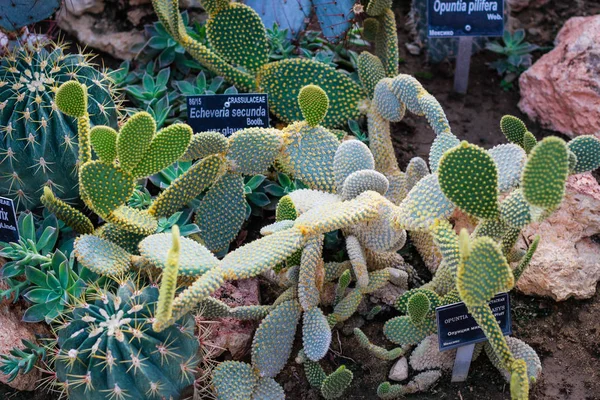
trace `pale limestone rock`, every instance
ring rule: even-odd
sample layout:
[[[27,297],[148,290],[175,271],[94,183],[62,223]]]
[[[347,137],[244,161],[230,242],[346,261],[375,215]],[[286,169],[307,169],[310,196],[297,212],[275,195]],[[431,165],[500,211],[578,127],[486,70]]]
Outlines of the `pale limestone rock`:
[[[69,0],[64,3],[64,6],[68,12],[76,16],[80,16],[86,13],[99,13],[103,11],[105,7],[104,0]]]
[[[539,245],[530,265],[517,284],[517,288],[526,294],[551,297],[559,302],[572,297],[579,299],[590,298],[595,294],[597,283],[600,279],[600,243],[592,236],[600,234],[600,186],[590,172],[569,177],[566,187],[566,195],[559,209],[543,222],[532,224],[524,230],[523,235],[528,244],[538,234],[541,238]],[[519,247],[526,247],[522,240]]]
[[[408,362],[406,357],[402,357],[396,361],[392,367],[389,373],[388,378],[394,381],[402,381],[408,378]]]
[[[96,14],[86,14],[78,16],[64,9],[57,13],[56,19],[60,28],[75,36],[79,42],[88,46],[105,52],[118,59],[131,60],[137,55],[137,51],[134,50],[134,46],[142,44],[146,41],[143,30],[135,30],[118,32],[113,20],[109,21]]]

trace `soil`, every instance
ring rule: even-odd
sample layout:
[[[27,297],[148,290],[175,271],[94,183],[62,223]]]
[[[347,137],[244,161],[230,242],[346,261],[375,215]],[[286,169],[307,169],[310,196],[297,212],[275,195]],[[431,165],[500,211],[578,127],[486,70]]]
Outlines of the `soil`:
[[[532,389],[530,398],[536,400],[600,400],[600,294],[583,301],[572,300],[556,303],[551,300],[511,294],[513,313],[513,334],[531,345],[542,359],[543,371],[541,379]],[[400,72],[417,76],[425,88],[438,99],[446,113],[454,134],[461,138],[488,148],[506,141],[498,128],[502,115],[511,114],[523,119],[530,130],[538,139],[556,133],[543,129],[520,112],[517,106],[520,97],[518,90],[504,91],[500,86],[500,77],[485,64],[495,59],[494,55],[483,52],[472,57],[468,95],[460,96],[453,93],[453,64],[427,65],[424,55],[411,56],[402,44],[408,41],[407,33],[401,28],[399,32],[400,54],[404,61],[400,66]],[[354,381],[343,397],[347,399],[376,399],[376,387],[385,380],[393,363],[375,359],[357,346],[352,336],[345,336],[337,330],[330,351],[323,364],[328,372],[343,364],[354,372]],[[428,393],[408,396],[412,399],[438,399],[451,400],[488,399],[493,400],[510,399],[509,386],[484,355],[472,363],[468,381],[453,385],[447,372]],[[552,46],[552,40],[567,19],[573,16],[600,14],[600,0],[551,1],[540,9],[526,9],[515,15],[515,26],[527,29],[527,40],[541,46]],[[408,114],[403,121],[393,126],[393,138],[400,166],[403,170],[413,156],[427,157],[434,135],[424,118]],[[289,400],[319,399],[317,391],[308,385],[301,366],[291,361],[277,379],[283,386]],[[385,321],[397,314],[388,308],[362,328],[375,344],[392,348],[382,335],[382,327]],[[16,393],[0,383],[0,399],[46,400],[57,398],[48,393]],[[395,1],[397,17],[400,27],[408,14],[410,0]],[[419,255],[408,254],[411,261]],[[537,51],[533,60],[542,54]]]

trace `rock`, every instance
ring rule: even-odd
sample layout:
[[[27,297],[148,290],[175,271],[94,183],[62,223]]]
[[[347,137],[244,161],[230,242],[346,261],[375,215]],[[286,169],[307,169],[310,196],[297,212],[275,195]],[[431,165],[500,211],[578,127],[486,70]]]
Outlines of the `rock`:
[[[23,348],[21,338],[35,342],[35,335],[50,336],[45,324],[33,324],[22,322],[22,316],[26,309],[20,302],[12,303],[12,299],[0,301],[0,354],[6,354],[15,347]],[[7,376],[0,373],[0,382],[20,391],[32,391],[36,389],[42,376],[40,369],[34,368],[31,372],[25,375],[19,374],[16,379],[9,383]],[[4,290],[8,288],[4,283],[0,282],[0,290]],[[0,266],[3,262],[0,258]]]
[[[103,0],[70,0],[65,3],[65,9],[70,13],[76,16],[80,16],[87,12],[92,13],[99,13],[103,11],[105,5]]]
[[[405,46],[408,51],[411,55],[420,55],[422,48],[416,44],[414,43],[406,43]]]
[[[600,76],[598,72],[600,65],[600,15],[585,17],[574,17],[568,20],[558,34],[555,41],[556,47],[550,52],[541,57],[534,65],[521,75],[519,82],[521,95],[519,108],[532,119],[537,120],[544,126],[572,137],[585,134],[594,134],[600,138]]]
[[[153,10],[148,8],[136,8],[129,10],[127,13],[127,19],[134,25],[139,25],[143,18],[149,15],[153,15]]]
[[[232,318],[217,318],[211,326],[211,332],[206,339],[213,347],[221,349],[213,354],[216,358],[225,351],[229,351],[234,359],[239,359],[245,356],[250,348],[254,331],[258,325],[258,321],[242,321]],[[242,280],[231,282],[227,282],[212,295],[224,302],[231,307],[251,305],[259,305],[259,287],[257,279],[253,278],[251,279]],[[198,317],[198,320],[202,321],[202,317]]]
[[[537,8],[542,6],[549,2],[549,0],[508,0],[508,4],[511,11],[513,11],[517,12],[522,10],[528,7]]]
[[[134,46],[143,44],[146,41],[143,30],[119,31],[117,27],[116,22],[95,14],[86,14],[79,16],[72,13],[66,9],[62,9],[62,11],[57,14],[56,19],[60,28],[68,32],[76,37],[78,41],[88,46],[105,52],[116,58],[126,60],[131,60],[137,55],[137,51],[134,50]]]
[[[395,362],[390,371],[388,377],[391,380],[397,381],[401,381],[405,380],[408,376],[408,362],[406,357],[402,357]]]
[[[517,288],[525,294],[553,297],[557,302],[573,297],[580,299],[590,298],[594,295],[597,283],[600,279],[600,243],[592,237],[600,233],[600,185],[590,173],[570,176],[566,186],[566,195],[559,209],[543,222],[532,224],[524,230],[523,235],[529,244],[537,233],[541,238],[538,248],[528,268],[518,282]],[[524,249],[525,245],[522,240],[519,246]]]
[[[456,353],[456,350],[450,350],[442,352],[439,351],[438,338],[437,334],[434,334],[427,337],[422,341],[418,345],[411,354],[410,359],[410,364],[413,369],[417,371],[435,369],[450,370],[453,366]]]

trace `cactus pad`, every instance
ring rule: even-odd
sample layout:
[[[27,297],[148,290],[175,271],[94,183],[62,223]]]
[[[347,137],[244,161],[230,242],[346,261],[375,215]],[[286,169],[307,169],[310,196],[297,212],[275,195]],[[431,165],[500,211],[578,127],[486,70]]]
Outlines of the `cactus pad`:
[[[329,349],[330,343],[331,343],[332,333],[326,318],[318,307],[314,307],[310,311],[303,313],[303,323],[302,334],[303,346],[306,356],[311,360],[316,362],[324,357]]]
[[[478,237],[470,245],[470,251],[466,254],[462,253],[463,261],[459,266],[457,273],[457,287],[462,299],[468,307],[486,305],[489,300],[498,293],[509,290],[514,286],[514,278],[511,269],[503,255],[501,250],[493,240],[487,237]]]
[[[229,244],[237,235],[245,219],[246,211],[246,205],[243,188],[243,178],[240,174],[230,173],[225,173],[208,191],[202,200],[196,214],[195,221],[200,229],[199,235],[207,248],[212,251],[218,251],[226,248]],[[216,225],[220,229],[213,229]]]
[[[436,219],[441,219],[449,217],[453,212],[455,207],[441,190],[437,174],[431,174],[419,181],[400,204],[395,221],[406,229],[422,230],[430,227]]]
[[[532,150],[522,175],[522,186],[525,199],[532,205],[551,210],[557,207],[561,202],[564,195],[565,185],[566,179],[568,175],[568,158],[567,147],[565,143],[562,139],[555,137],[547,137],[537,144]]]
[[[268,64],[259,72],[258,78],[259,86],[269,95],[270,111],[285,122],[299,121],[303,118],[298,103],[298,95],[302,87],[309,85],[318,85],[329,95],[329,106],[327,114],[321,124],[328,127],[333,127],[341,125],[349,119],[355,118],[359,115],[358,103],[364,97],[361,87],[345,75],[326,65],[312,60],[296,58]]]
[[[414,324],[418,324],[422,323],[430,311],[431,304],[428,297],[423,293],[416,293],[410,297],[407,304],[407,312],[411,320]]]
[[[460,143],[459,139],[450,132],[443,132],[438,134],[434,140],[430,149],[429,156],[429,161],[432,172],[436,172],[439,166],[439,163],[441,158],[445,152],[459,145]]]
[[[509,141],[523,147],[524,142],[524,138],[527,131],[525,124],[518,118],[510,115],[506,115],[502,117],[500,124],[501,130]]]
[[[526,152],[520,147],[513,144],[505,144],[494,147],[488,151],[489,154],[495,162],[498,169],[498,190],[501,192],[505,192],[519,185],[522,170],[526,160]]]
[[[283,130],[284,140],[283,158],[286,165],[295,178],[299,179],[308,186],[313,189],[317,189],[331,192],[335,191],[335,180],[333,166],[333,162],[339,143],[336,137],[323,127],[319,126],[312,128],[305,122],[299,122],[291,124]]]
[[[158,226],[158,221],[144,210],[141,211],[137,209],[122,205],[107,215],[106,216],[106,221],[118,226],[122,229],[137,235],[149,235],[155,232]]]
[[[317,306],[320,300],[319,286],[317,281],[320,274],[322,283],[323,267],[323,261],[322,257],[323,245],[323,235],[311,237],[308,241],[302,253],[298,281],[298,299],[304,311],[308,311]]]
[[[499,212],[498,203],[498,172],[495,162],[487,152],[479,147],[463,141],[460,146],[454,148],[445,153],[440,162],[438,171],[441,189],[448,198],[461,209],[469,214],[479,218],[490,219],[496,218]]]
[[[514,228],[523,228],[527,225],[532,222],[532,218],[529,204],[526,201],[521,190],[517,189],[510,194],[501,204],[500,213],[502,220]]]
[[[592,135],[585,135],[583,136],[579,136],[570,141],[567,145],[570,151],[571,151],[577,156],[577,162],[572,172],[576,174],[594,170],[600,167],[600,139],[599,139]]]
[[[242,4],[230,3],[228,7],[221,9],[209,18],[206,24],[206,30],[209,41],[213,50],[226,60],[234,65],[241,66],[250,71],[256,72],[269,61],[269,53],[265,29],[259,15],[251,8]]]
[[[262,322],[255,334],[252,345],[252,363],[262,377],[275,377],[283,368],[287,362],[291,352],[297,325],[300,317],[301,311],[300,305],[295,301],[291,300],[280,304],[272,310]]]
[[[83,85],[76,81],[69,81],[62,84],[57,91],[56,94],[55,100],[58,107],[62,112],[70,116],[77,118],[83,117],[87,112],[88,100],[87,93],[87,89],[85,85]]]
[[[176,161],[183,155],[187,148],[192,135],[192,131],[191,127],[185,124],[178,123],[169,126],[161,130],[153,137],[148,149],[144,152],[143,157],[137,165],[133,168],[132,173],[135,177],[145,177],[156,173],[167,167]]]
[[[322,383],[321,388],[321,393],[325,399],[333,399],[341,397],[343,393],[348,387],[351,383],[353,379],[353,373],[349,370],[343,365],[336,370],[325,378]]]
[[[213,254],[200,244],[183,236],[180,240],[179,273],[185,276],[199,276],[212,268],[216,268],[219,262]],[[166,265],[168,252],[172,244],[172,233],[159,233],[147,237],[139,243],[139,250],[141,255],[147,260],[159,268],[164,269]]]
[[[232,134],[229,139],[229,150],[227,154],[227,158],[233,171],[248,175],[253,175],[265,173],[274,161],[283,142],[274,129],[252,128],[247,128],[239,131]]]
[[[48,210],[50,212],[56,215],[56,217],[64,222],[76,232],[82,234],[89,234],[94,231],[94,227],[91,221],[82,213],[54,196],[50,188],[44,186],[44,192],[41,198],[41,202]]]
[[[189,203],[215,181],[223,171],[226,164],[224,159],[219,156],[209,156],[193,165],[187,171],[172,182],[167,189],[161,192],[147,211],[156,217],[169,216],[176,212],[183,206]]]
[[[117,155],[116,145],[117,141],[117,132],[113,129],[107,126],[96,126],[90,130],[90,142],[95,152],[101,161],[107,164],[113,163]]]
[[[372,170],[375,166],[373,155],[367,146],[359,140],[348,140],[343,142],[342,142],[336,150],[333,162],[337,192],[341,191],[344,182],[347,177],[354,172],[367,169]]]
[[[202,159],[210,155],[224,153],[227,151],[229,144],[228,140],[221,132],[208,131],[206,132],[201,132],[193,135],[188,147],[186,151],[179,160],[184,161],[192,161],[198,159]]]
[[[258,377],[251,365],[242,362],[234,361],[226,361],[221,363],[214,369],[212,381],[219,399],[224,400],[228,400],[251,399],[252,394],[258,383]]]
[[[252,395],[252,400],[285,400],[285,393],[282,387],[273,379],[268,377],[259,379],[257,386],[254,391]]]
[[[131,257],[129,253],[117,245],[106,240],[93,235],[82,235],[75,240],[74,247],[75,254],[79,263],[92,271],[101,275],[108,275],[117,276],[124,273],[129,270],[130,260]]]
[[[81,182],[83,190],[91,202],[91,206],[96,213],[101,216],[106,216],[128,200],[135,189],[135,181],[131,175],[125,171],[103,163],[100,161],[93,161],[83,165],[81,169]]]
[[[381,61],[377,56],[365,51],[360,54],[358,58],[358,72],[360,80],[367,95],[372,98],[374,94],[375,88],[378,82],[385,78],[386,74],[385,70]]]
[[[117,152],[120,165],[124,170],[131,172],[143,158],[144,154],[148,149],[151,143],[153,137],[156,131],[156,124],[151,115],[146,112],[138,112],[129,118],[121,127],[117,141]]]
[[[369,190],[377,192],[382,195],[385,195],[389,188],[389,180],[382,174],[374,170],[360,170],[349,175],[344,182],[341,195],[344,200],[349,200],[356,197],[362,193]]]
[[[417,344],[427,336],[435,331],[435,323],[430,319],[426,319],[420,324],[414,324],[409,316],[400,316],[388,320],[385,324],[383,330],[384,335],[392,342],[400,345],[413,344]]]
[[[384,78],[377,83],[374,90],[373,102],[379,114],[385,119],[392,122],[397,122],[401,121],[405,114],[406,106],[399,99],[392,90],[391,87],[394,81],[390,78]]]
[[[524,136],[523,141],[523,148],[526,152],[528,155],[530,152],[537,143],[537,140],[533,134],[531,132],[527,131]]]
[[[291,198],[286,195],[280,199],[277,205],[276,214],[276,221],[291,220],[295,220],[298,215],[294,204]]]
[[[304,119],[311,127],[315,127],[321,124],[327,113],[329,106],[329,100],[326,93],[323,89],[316,85],[311,84],[301,88],[298,95],[298,104]]]

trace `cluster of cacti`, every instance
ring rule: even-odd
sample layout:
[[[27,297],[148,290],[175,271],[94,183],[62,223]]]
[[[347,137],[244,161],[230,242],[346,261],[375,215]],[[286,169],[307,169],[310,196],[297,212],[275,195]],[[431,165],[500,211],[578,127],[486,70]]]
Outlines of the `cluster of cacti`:
[[[212,252],[224,251],[237,235],[245,219],[246,207],[243,176],[265,173],[274,165],[304,182],[311,188],[332,191],[336,191],[333,162],[340,141],[332,133],[318,124],[327,115],[329,100],[323,90],[316,86],[308,86],[302,90],[297,100],[307,121],[299,121],[281,130],[258,128],[243,129],[226,138],[217,132],[204,132],[192,135],[189,126],[182,124],[172,125],[156,133],[153,119],[145,111],[135,114],[125,122],[118,133],[107,126],[97,126],[90,130],[85,106],[87,99],[85,87],[75,82],[67,82],[57,92],[57,103],[60,110],[79,119],[80,142],[88,145],[80,147],[82,164],[79,169],[81,196],[87,206],[108,223],[95,230],[87,217],[48,192],[41,198],[46,207],[84,236],[78,238],[75,247],[80,263],[96,272],[118,274],[128,269],[132,254],[138,254],[138,243],[146,236],[157,232],[159,218],[168,218],[199,196],[204,194],[195,210],[195,222],[199,230],[194,236]],[[157,172],[177,160],[198,160],[178,177],[144,209],[135,208],[125,205],[134,192],[136,180]],[[107,263],[96,255],[110,256],[111,262]],[[92,148],[99,160],[91,160]]]
[[[389,320],[384,327],[385,337],[401,346],[390,350],[372,344],[360,330],[354,332],[359,344],[376,357],[389,361],[404,353],[409,345],[422,345],[435,330],[435,307],[463,300],[490,341],[478,347],[478,355],[485,349],[493,363],[510,377],[513,399],[527,399],[530,382],[540,374],[539,360],[531,348],[517,339],[504,339],[487,303],[497,292],[510,290],[531,260],[537,241],[525,253],[514,249],[519,233],[528,224],[546,217],[561,204],[567,175],[600,167],[599,140],[589,135],[567,143],[555,137],[538,142],[518,119],[505,116],[500,127],[511,143],[486,150],[455,138],[440,104],[412,76],[396,74],[397,43],[390,36],[389,1],[371,1],[366,11],[374,18],[367,24],[378,45],[377,56],[363,53],[358,63],[362,88],[340,90],[342,75],[307,61],[266,63],[261,21],[249,7],[226,0],[204,1],[210,17],[207,27],[212,49],[201,46],[179,28],[177,2],[155,1],[154,5],[171,34],[202,62],[249,90],[261,88],[270,93],[274,110],[287,109],[288,121],[299,120],[282,129],[244,128],[227,138],[213,131],[194,134],[186,124],[175,124],[156,132],[155,121],[144,111],[131,116],[118,131],[104,125],[91,128],[87,87],[74,81],[62,84],[55,97],[58,109],[77,120],[79,136],[78,174],[80,197],[106,223],[97,228],[85,215],[45,190],[42,201],[51,212],[81,234],[73,245],[78,263],[101,275],[119,276],[133,269],[154,277],[162,273],[161,288],[137,289],[128,281],[115,292],[97,287],[87,293],[87,300],[74,306],[69,323],[59,332],[58,375],[72,398],[174,397],[192,378],[196,341],[189,337],[189,312],[200,306],[204,316],[262,320],[253,339],[251,364],[228,360],[213,371],[213,384],[219,399],[284,399],[283,389],[274,379],[289,361],[297,330],[301,329],[302,349],[297,359],[304,365],[307,379],[326,398],[339,398],[352,381],[352,372],[342,366],[328,375],[319,363],[328,352],[334,327],[352,317],[364,297],[380,289],[400,271],[405,283],[414,273],[397,252],[406,243],[407,231],[419,240],[418,250],[442,259],[431,281],[399,297],[395,306],[403,315]],[[245,220],[244,176],[264,173],[272,167],[306,183],[309,189],[297,190],[280,199],[275,222],[262,228],[263,238],[247,243],[219,259],[214,253],[224,253]],[[389,125],[402,119],[406,109],[427,119],[436,134],[428,163],[416,157],[403,172],[395,160]],[[278,282],[283,291],[272,305],[230,307],[211,296],[226,280],[246,279],[262,274]],[[372,99],[367,104],[370,148],[358,140],[341,140],[321,125],[330,116],[348,118],[346,107],[364,95]],[[138,180],[160,171],[177,161],[196,161],[156,196],[131,202]],[[440,376],[440,367],[415,365],[419,373],[406,385],[381,384],[377,394],[382,398],[393,398],[430,387]],[[349,261],[327,263],[324,258],[325,233],[341,231]],[[193,201],[198,232],[184,238],[168,220]],[[455,233],[448,219],[457,208],[478,221],[473,235]],[[319,83],[335,96],[301,78],[322,70]],[[178,340],[178,362],[172,362],[171,338]],[[325,299],[325,288],[335,286],[335,299]],[[519,263],[513,273],[508,262]]]
[[[525,255],[513,249],[518,233],[527,223],[544,218],[558,206],[562,198],[571,158],[571,171],[598,166],[597,154],[590,156],[599,142],[590,136],[567,144],[558,138],[547,138],[526,150],[515,144],[502,145],[488,151],[459,140],[452,134],[440,104],[411,77],[402,74],[394,79],[384,79],[376,85],[370,117],[378,129],[370,130],[376,144],[372,154],[360,141],[344,141],[337,149],[330,169],[322,168],[318,182],[333,182],[323,190],[308,189],[296,191],[282,199],[277,222],[261,229],[265,237],[240,247],[220,260],[208,257],[209,253],[199,244],[190,242],[188,253],[195,255],[188,267],[198,272],[189,275],[202,275],[173,300],[170,320],[157,320],[155,329],[163,329],[198,303],[212,302],[210,295],[227,279],[243,279],[267,272],[301,249],[300,264],[279,271],[280,282],[288,288],[274,304],[250,312],[227,310],[213,316],[237,315],[241,318],[264,318],[253,343],[252,368],[236,363],[224,364],[215,374],[215,386],[221,398],[250,397],[259,388],[266,390],[259,379],[275,377],[289,358],[297,324],[302,319],[303,356],[314,363],[325,355],[331,337],[330,328],[350,317],[355,311],[363,295],[383,286],[389,278],[389,269],[369,270],[385,264],[385,258],[404,245],[406,229],[431,235],[443,259],[432,281],[421,288],[409,292],[398,300],[397,308],[408,315],[394,318],[385,324],[384,333],[391,341],[402,345],[417,344],[435,331],[434,310],[440,305],[464,301],[490,340],[488,352],[496,365],[510,374],[513,398],[527,398],[528,386],[539,374],[539,360],[528,346],[513,338],[508,345],[486,304],[497,292],[510,290],[516,281],[506,259],[521,262],[514,275],[520,275],[531,259],[535,245]],[[389,121],[400,119],[405,108],[425,115],[437,134],[430,156],[431,174],[422,161],[415,160],[407,172],[398,174],[401,185],[394,189],[383,174],[376,171],[379,165],[384,172],[394,162],[389,147]],[[348,282],[343,284],[332,313],[326,317],[319,307],[324,283],[341,276],[346,269],[351,269],[356,287],[344,295]],[[345,234],[349,263],[325,263],[322,256],[323,234],[340,228]],[[382,384],[378,392],[382,398],[393,398],[431,385],[440,375],[438,371],[426,371],[406,386]],[[456,208],[480,220],[471,238],[464,232],[459,239],[447,219]],[[503,131],[514,141],[521,143],[527,132],[516,119],[508,117],[503,120]],[[388,351],[368,343],[368,339],[357,332],[361,345],[383,358],[393,358],[400,350]],[[154,236],[144,239],[155,252],[164,252],[169,238]],[[309,364],[308,379],[317,382],[326,375],[313,364]],[[269,384],[273,396],[281,399],[281,387]],[[231,377],[244,371],[253,372],[233,382]],[[400,200],[397,206],[385,196]],[[511,193],[500,202],[500,193]]]
[[[0,59],[0,192],[14,199],[20,210],[32,209],[38,206],[43,187],[48,186],[61,197],[70,201],[77,199],[77,173],[78,155],[77,124],[75,120],[57,111],[54,97],[57,89],[63,82],[75,80],[87,86],[91,97],[89,105],[90,122],[95,125],[99,124],[117,126],[117,107],[110,83],[105,73],[94,68],[90,55],[82,53],[65,53],[64,45],[45,41],[31,47],[26,45],[15,47]]]
[[[206,26],[210,49],[188,35],[182,25],[178,7],[178,1],[166,0],[154,0],[153,5],[160,19],[169,32],[194,58],[211,71],[225,78],[228,82],[245,91],[261,91],[269,94],[270,110],[284,122],[290,123],[301,119],[301,112],[296,99],[301,88],[307,85],[318,84],[327,92],[330,100],[329,112],[322,122],[324,126],[333,127],[345,124],[347,120],[358,116],[366,96],[362,88],[345,74],[317,61],[305,59],[289,59],[268,63],[268,49],[265,28],[258,14],[251,8],[243,4],[212,0],[205,0],[202,4],[210,15]],[[385,1],[371,1],[366,10],[371,17],[370,30],[376,43],[377,53],[383,63],[387,77],[397,74],[398,54],[395,18],[391,8],[391,2]],[[316,8],[328,14],[327,7],[336,7],[336,2]]]

